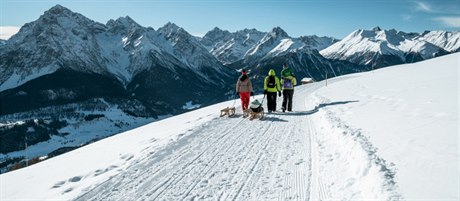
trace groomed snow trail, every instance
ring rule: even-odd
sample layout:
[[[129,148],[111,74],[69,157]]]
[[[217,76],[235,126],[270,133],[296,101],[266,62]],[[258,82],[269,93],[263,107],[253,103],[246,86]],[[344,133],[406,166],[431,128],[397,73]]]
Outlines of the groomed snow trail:
[[[230,118],[226,117],[214,119],[207,123],[192,130],[178,140],[172,142],[167,146],[150,151],[150,155],[134,163],[131,167],[101,184],[88,190],[76,200],[185,200],[198,199],[221,200],[285,200],[289,199],[302,200],[309,200],[310,190],[311,163],[310,150],[310,136],[307,118],[308,113],[305,107],[305,95],[311,92],[315,87],[302,87],[294,93],[294,112],[267,114],[263,121],[246,119],[241,117],[241,108],[237,108],[237,116]],[[281,97],[278,97],[277,109],[281,107]]]

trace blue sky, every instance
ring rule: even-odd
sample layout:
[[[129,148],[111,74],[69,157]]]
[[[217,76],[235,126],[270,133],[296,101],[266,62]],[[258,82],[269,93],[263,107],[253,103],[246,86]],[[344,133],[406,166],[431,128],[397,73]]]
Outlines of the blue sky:
[[[203,35],[216,26],[225,30],[234,31],[246,28],[255,28],[261,31],[270,31],[273,27],[280,26],[290,35],[296,37],[306,35],[332,36],[340,39],[357,29],[371,29],[376,26],[386,29],[394,28],[398,30],[409,32],[422,32],[426,30],[460,30],[460,0],[288,0],[282,1],[268,0],[130,0],[27,0],[0,0],[1,11],[0,18],[1,34],[6,34],[9,28],[19,27],[28,22],[34,21],[47,10],[53,6],[59,4],[98,22],[105,23],[110,19],[115,19],[122,16],[129,16],[143,26],[149,26],[157,29],[170,21],[175,23],[194,35]]]

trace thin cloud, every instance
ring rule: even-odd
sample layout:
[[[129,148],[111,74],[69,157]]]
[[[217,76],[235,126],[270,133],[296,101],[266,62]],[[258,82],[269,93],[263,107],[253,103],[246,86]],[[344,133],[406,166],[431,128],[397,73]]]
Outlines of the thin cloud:
[[[402,19],[405,21],[411,21],[412,17],[412,15],[410,15],[404,14],[403,16],[402,14]]]
[[[460,28],[460,17],[436,17],[438,18],[433,18],[433,20],[437,21],[443,24],[444,26],[454,28]]]
[[[8,26],[0,26],[0,39],[6,40],[10,38],[13,35],[17,33],[20,29],[20,27]]]
[[[429,13],[435,12],[435,11],[432,6],[425,2],[417,1],[415,2],[416,6],[416,10],[426,12],[431,12]]]
[[[460,13],[460,4],[457,3],[459,2],[451,1],[437,1],[436,4],[432,4],[422,1],[415,0],[417,1],[412,1],[414,6],[413,10],[415,11],[433,14],[442,14],[455,15],[459,15]]]

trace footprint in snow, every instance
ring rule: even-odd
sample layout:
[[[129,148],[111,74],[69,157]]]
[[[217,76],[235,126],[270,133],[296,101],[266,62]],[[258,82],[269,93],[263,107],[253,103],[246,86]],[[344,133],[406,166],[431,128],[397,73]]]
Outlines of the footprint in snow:
[[[134,156],[135,155],[130,154],[126,154],[122,156],[121,155],[120,159],[127,161],[131,160]]]
[[[51,188],[59,188],[63,186],[66,182],[65,181],[61,181],[57,183]]]
[[[65,189],[67,190],[63,191],[63,194],[68,193],[74,190],[72,189],[74,188],[68,188],[70,189]]]
[[[80,176],[76,176],[74,177],[69,179],[69,182],[78,182],[83,178]]]
[[[302,159],[300,160],[299,161],[295,163],[295,165],[299,165],[303,163],[305,161]]]

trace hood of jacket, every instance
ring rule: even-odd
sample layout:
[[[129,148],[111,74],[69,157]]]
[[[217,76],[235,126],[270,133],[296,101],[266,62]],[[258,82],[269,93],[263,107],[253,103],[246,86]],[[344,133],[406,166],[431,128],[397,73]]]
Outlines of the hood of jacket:
[[[240,81],[244,81],[249,78],[248,77],[246,74],[245,74],[240,77]]]

